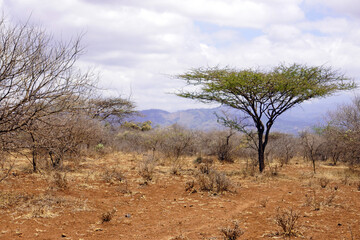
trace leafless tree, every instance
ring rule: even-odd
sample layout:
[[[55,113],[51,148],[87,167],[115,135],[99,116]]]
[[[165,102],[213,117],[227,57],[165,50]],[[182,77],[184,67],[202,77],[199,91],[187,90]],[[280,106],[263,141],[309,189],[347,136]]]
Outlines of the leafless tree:
[[[90,80],[92,76],[89,72],[83,73],[75,67],[75,63],[82,51],[80,44],[81,36],[67,43],[56,41],[42,29],[32,26],[28,23],[12,25],[3,18],[0,21],[0,135],[7,134],[28,127],[32,122],[50,115],[62,112],[69,108],[80,96],[85,94],[92,89]]]
[[[305,157],[312,162],[313,170],[314,173],[316,173],[316,161],[321,160],[322,160],[323,149],[322,148],[324,145],[324,139],[319,134],[315,134],[305,131],[300,134],[300,135],[302,142]]]
[[[339,107],[336,111],[329,113],[328,120],[328,124],[324,131],[326,138],[326,142],[328,146],[331,151],[330,153],[332,157],[335,165],[338,160],[340,160],[351,164],[360,162],[360,151],[359,147],[360,139],[360,97],[355,97],[350,105],[349,104]]]

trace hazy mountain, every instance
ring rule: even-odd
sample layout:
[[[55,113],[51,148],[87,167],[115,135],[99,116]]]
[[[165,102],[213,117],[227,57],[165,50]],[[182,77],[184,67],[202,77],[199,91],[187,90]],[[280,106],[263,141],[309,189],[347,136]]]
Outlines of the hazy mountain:
[[[315,101],[311,103],[304,103],[286,112],[277,119],[273,127],[273,130],[295,134],[302,130],[313,127],[312,126],[321,124],[325,122],[324,118],[328,111],[336,109],[337,106],[345,101],[349,102],[349,98],[346,99],[337,97],[333,97],[324,101]],[[141,111],[142,117],[137,117],[134,121],[145,121],[150,120],[154,126],[158,125],[163,126],[168,126],[175,123],[193,129],[210,130],[216,128],[222,128],[222,126],[217,123],[217,119],[214,113],[220,114],[224,107],[222,107],[207,109],[206,108],[200,109],[192,109],[173,112],[169,112],[157,109],[153,109]],[[235,114],[242,114],[235,110],[230,110],[230,113]]]
[[[223,108],[202,109],[192,109],[174,112],[169,112],[157,109],[153,109],[141,111],[142,117],[137,117],[134,121],[144,121],[151,120],[153,126],[168,126],[175,123],[193,129],[210,130],[224,128],[219,124],[217,122],[217,118],[215,113],[222,114]],[[294,109],[285,113],[277,119],[273,127],[274,130],[283,132],[294,133],[311,127],[322,122],[323,122],[323,113],[312,109],[305,110],[300,108],[298,109]],[[230,111],[231,115],[242,114],[237,111]]]

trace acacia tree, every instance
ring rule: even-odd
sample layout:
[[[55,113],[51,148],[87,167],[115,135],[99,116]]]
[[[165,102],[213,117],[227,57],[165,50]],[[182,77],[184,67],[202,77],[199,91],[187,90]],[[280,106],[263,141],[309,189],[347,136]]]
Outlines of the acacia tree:
[[[120,97],[95,97],[97,98],[92,98],[88,100],[86,104],[84,104],[87,109],[87,113],[91,118],[114,123],[121,124],[124,119],[137,114],[135,110],[135,106],[133,102],[127,99]]]
[[[182,90],[176,95],[186,98],[195,99],[207,103],[216,102],[233,108],[242,112],[252,120],[252,127],[256,128],[257,134],[256,145],[258,154],[259,169],[261,173],[265,169],[264,154],[269,138],[270,131],[276,119],[283,113],[289,109],[309,99],[328,96],[340,90],[346,90],[356,88],[356,84],[342,74],[329,67],[319,66],[309,66],[297,64],[293,64],[288,66],[283,64],[273,68],[269,71],[254,69],[237,70],[237,69],[215,67],[213,68],[200,68],[191,70],[184,74],[177,75],[177,78],[184,80],[191,86],[195,86],[195,90]],[[237,129],[249,134],[249,126],[224,118],[222,122],[226,125],[237,125]]]

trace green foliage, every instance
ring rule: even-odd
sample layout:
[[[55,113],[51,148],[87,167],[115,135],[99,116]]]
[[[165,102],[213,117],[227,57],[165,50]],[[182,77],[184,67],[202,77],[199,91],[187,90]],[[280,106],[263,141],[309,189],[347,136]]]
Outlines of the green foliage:
[[[104,145],[101,143],[97,144],[95,147],[96,151],[100,151],[104,149]]]
[[[202,68],[194,69],[184,74],[176,76],[179,78],[186,81],[188,85],[195,86],[197,90],[193,91],[189,91],[183,90],[176,95],[186,98],[195,99],[206,103],[215,102],[232,107],[241,111],[252,120],[253,125],[245,124],[244,119],[239,121],[225,117],[220,118],[222,124],[232,128],[246,133],[253,141],[257,147],[259,160],[259,170],[263,172],[264,166],[264,155],[271,127],[278,116],[294,106],[312,98],[325,97],[341,90],[349,90],[356,87],[355,83],[338,72],[323,66],[310,67],[305,65],[295,64],[290,65],[280,65],[268,71],[256,69],[250,69],[240,70],[228,68]],[[256,127],[257,131],[257,138],[249,131],[249,127]]]
[[[148,131],[152,129],[152,125],[151,127],[152,122],[151,121],[139,122],[140,123],[132,122],[127,122],[127,121],[122,124],[123,129],[124,128],[127,128],[135,130],[144,131]]]
[[[250,69],[240,70],[225,68],[205,68],[194,69],[189,72],[177,77],[186,81],[190,85],[200,86],[200,91],[189,92],[183,91],[176,95],[187,98],[196,99],[205,102],[218,102],[246,112],[253,116],[264,114],[269,117],[278,115],[294,105],[316,97],[324,97],[332,94],[340,90],[346,90],[356,88],[355,82],[348,82],[349,79],[330,68],[321,67],[309,67],[305,65],[294,64],[289,66],[283,65],[278,66],[269,71],[263,71]],[[260,104],[264,107],[259,108]]]

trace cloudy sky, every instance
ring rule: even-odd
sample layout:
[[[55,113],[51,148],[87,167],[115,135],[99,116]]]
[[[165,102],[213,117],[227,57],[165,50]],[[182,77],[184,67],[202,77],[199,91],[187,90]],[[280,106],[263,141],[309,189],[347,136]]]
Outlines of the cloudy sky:
[[[79,66],[95,67],[100,73],[100,86],[107,89],[113,94],[118,94],[132,99],[140,109],[158,108],[170,111],[203,106],[193,101],[182,99],[169,93],[184,86],[183,82],[170,78],[171,75],[181,73],[195,67],[220,65],[240,68],[253,67],[270,67],[282,63],[305,63],[309,65],[325,65],[340,69],[349,76],[356,79],[360,74],[360,1],[356,0],[184,0],[65,0],[58,1],[37,0],[0,0],[2,11],[7,19],[14,22],[23,22],[29,19],[32,24],[39,25],[58,38],[66,39],[85,33],[82,41],[87,50],[79,62]]]

